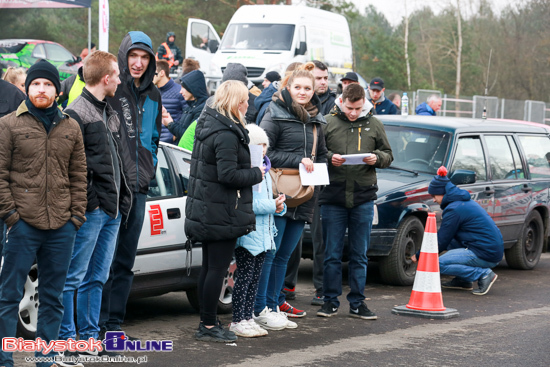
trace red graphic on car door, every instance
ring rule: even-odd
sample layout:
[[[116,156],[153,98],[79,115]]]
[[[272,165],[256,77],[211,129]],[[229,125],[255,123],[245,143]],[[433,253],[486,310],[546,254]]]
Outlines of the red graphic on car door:
[[[163,229],[164,229],[162,212],[159,204],[154,204],[156,205],[151,205],[149,211],[151,231],[151,235],[160,235]]]

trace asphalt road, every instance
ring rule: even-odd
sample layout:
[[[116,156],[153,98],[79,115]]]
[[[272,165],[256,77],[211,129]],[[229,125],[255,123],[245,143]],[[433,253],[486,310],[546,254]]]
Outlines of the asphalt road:
[[[129,304],[125,330],[129,335],[145,340],[174,340],[174,351],[165,353],[156,352],[126,353],[132,357],[147,357],[147,366],[262,366],[496,366],[549,366],[548,347],[550,339],[550,254],[543,254],[538,267],[532,271],[510,270],[504,262],[494,270],[500,276],[486,296],[474,296],[468,292],[456,290],[443,290],[444,306],[458,309],[460,317],[447,320],[432,320],[391,314],[392,307],[407,304],[412,287],[397,287],[382,285],[377,280],[375,263],[369,265],[369,278],[365,289],[368,305],[379,317],[375,322],[347,317],[349,303],[342,297],[339,314],[331,318],[315,317],[318,307],[309,305],[314,290],[310,280],[312,262],[305,259],[301,267],[296,299],[292,304],[307,311],[307,316],[301,319],[294,319],[300,326],[294,330],[270,331],[267,337],[249,339],[241,338],[234,344],[205,343],[194,340],[193,335],[199,321],[198,316],[191,307],[183,292],[133,301]],[[32,365],[23,362],[23,357],[32,354],[20,353],[16,356],[17,366]],[[85,366],[112,366],[116,364],[89,363]],[[225,324],[231,321],[230,315],[222,315],[221,319]],[[137,365],[134,363],[119,363],[115,365]]]

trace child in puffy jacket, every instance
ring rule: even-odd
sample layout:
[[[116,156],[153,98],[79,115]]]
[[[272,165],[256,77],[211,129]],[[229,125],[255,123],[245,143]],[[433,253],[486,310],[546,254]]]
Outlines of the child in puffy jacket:
[[[263,163],[266,167],[264,180],[259,184],[261,189],[253,191],[253,210],[256,215],[256,231],[252,232],[245,236],[238,238],[235,251],[235,255],[237,266],[237,274],[232,297],[233,307],[233,321],[230,326],[230,330],[240,337],[254,337],[267,335],[267,331],[256,323],[253,318],[253,309],[263,264],[265,259],[266,251],[275,249],[273,238],[275,234],[274,215],[283,215],[286,211],[285,197],[282,195],[274,200],[273,195],[271,178],[268,172],[271,164],[266,154],[269,143],[268,138],[264,130],[255,124],[248,124],[246,128],[249,134],[250,140],[249,145],[263,145]]]

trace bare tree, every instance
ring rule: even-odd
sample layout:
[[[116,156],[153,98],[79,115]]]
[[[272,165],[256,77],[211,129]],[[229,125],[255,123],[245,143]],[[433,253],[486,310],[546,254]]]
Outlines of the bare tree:
[[[406,65],[407,73],[407,82],[408,90],[412,89],[411,88],[411,75],[409,57],[408,49],[409,29],[409,16],[407,10],[407,0],[404,0],[405,6],[405,33],[404,48]]]
[[[456,59],[456,83],[455,94],[457,99],[459,98],[461,86],[461,65],[462,47],[463,43],[462,32],[461,13],[460,8],[460,0],[457,0],[457,33],[458,41]]]

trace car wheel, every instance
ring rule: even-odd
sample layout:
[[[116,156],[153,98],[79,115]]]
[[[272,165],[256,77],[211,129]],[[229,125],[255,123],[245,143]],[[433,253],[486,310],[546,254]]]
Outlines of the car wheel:
[[[398,229],[396,237],[390,253],[387,257],[380,259],[379,264],[381,279],[384,283],[395,285],[400,285],[405,286],[413,284],[416,271],[416,264],[411,260],[411,256],[417,252],[421,246],[424,233],[424,227],[420,219],[414,216],[409,216],[403,220]]]
[[[542,219],[540,215],[537,211],[532,211],[528,216],[521,231],[518,241],[513,247],[505,250],[505,257],[508,264],[511,268],[525,270],[529,270],[534,268],[538,264],[543,246],[543,240],[544,228]]]
[[[226,275],[223,280],[222,288],[219,299],[217,312],[220,314],[227,314],[232,312],[232,295],[234,287],[235,274],[236,268],[236,263],[235,259],[232,259],[227,271]],[[188,299],[191,305],[196,311],[200,311],[198,292],[196,288],[185,291]]]
[[[35,339],[35,336],[37,324],[39,300],[38,293],[38,274],[37,265],[34,264],[28,274],[24,287],[24,292],[23,297],[19,305],[18,320],[17,331],[19,336],[28,339]]]

